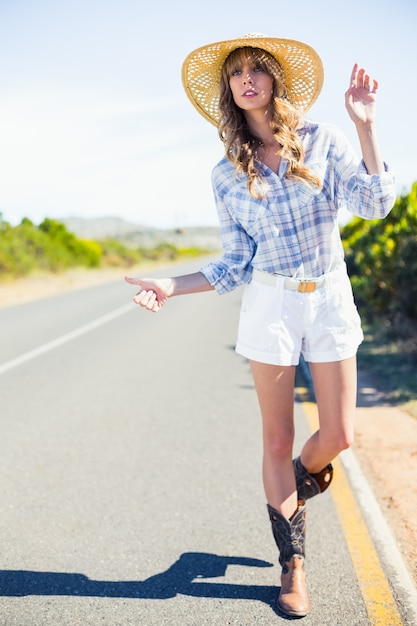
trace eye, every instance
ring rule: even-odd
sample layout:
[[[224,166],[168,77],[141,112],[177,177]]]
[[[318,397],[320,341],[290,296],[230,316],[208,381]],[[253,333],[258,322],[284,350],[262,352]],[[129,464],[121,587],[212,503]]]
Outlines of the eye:
[[[239,76],[242,72],[242,70],[241,69],[237,69],[232,72],[232,76]]]
[[[255,72],[264,72],[264,69],[260,66],[255,66],[254,69]]]

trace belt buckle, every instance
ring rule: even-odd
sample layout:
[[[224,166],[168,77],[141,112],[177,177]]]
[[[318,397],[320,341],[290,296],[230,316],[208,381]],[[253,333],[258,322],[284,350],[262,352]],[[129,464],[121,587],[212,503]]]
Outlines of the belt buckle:
[[[298,292],[305,293],[311,293],[315,291],[316,287],[316,282],[314,281],[303,281],[305,282],[300,282],[298,288]]]

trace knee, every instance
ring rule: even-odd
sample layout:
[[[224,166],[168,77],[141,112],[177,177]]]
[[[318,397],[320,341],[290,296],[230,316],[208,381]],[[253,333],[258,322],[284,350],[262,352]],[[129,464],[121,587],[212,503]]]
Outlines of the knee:
[[[353,420],[348,423],[345,427],[341,429],[338,439],[338,443],[340,451],[346,450],[352,446],[354,442],[354,425]]]
[[[336,434],[332,437],[328,443],[328,447],[332,449],[334,457],[344,450],[349,449],[353,445],[354,441],[354,433],[349,431],[343,431]]]
[[[344,450],[348,449],[352,446],[354,442],[354,438],[353,434],[348,434],[350,435],[345,435],[340,437],[338,441],[338,447],[340,453]]]
[[[289,433],[288,434],[278,435],[268,437],[264,439],[264,451],[270,458],[279,459],[287,458],[292,456],[294,439],[294,435]]]

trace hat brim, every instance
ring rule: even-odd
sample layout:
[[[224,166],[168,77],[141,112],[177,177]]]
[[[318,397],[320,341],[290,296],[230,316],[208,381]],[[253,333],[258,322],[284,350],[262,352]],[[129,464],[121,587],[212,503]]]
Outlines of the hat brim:
[[[316,100],[322,88],[324,76],[323,65],[319,56],[313,48],[306,44],[295,40],[268,37],[263,35],[247,35],[237,39],[218,42],[203,46],[190,53],[186,58],[182,67],[182,81],[186,94],[195,108],[203,117],[217,127],[219,119],[219,89],[222,67],[226,59],[232,51],[244,47],[259,48],[268,52],[276,59],[282,70],[287,91],[289,101],[301,111],[306,112]]]

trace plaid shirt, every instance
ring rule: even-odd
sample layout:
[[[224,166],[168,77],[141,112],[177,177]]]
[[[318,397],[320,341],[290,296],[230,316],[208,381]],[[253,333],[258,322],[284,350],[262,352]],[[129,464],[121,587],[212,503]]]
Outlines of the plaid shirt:
[[[338,268],[345,262],[337,215],[342,206],[354,214],[367,219],[383,218],[389,213],[396,199],[394,178],[385,165],[386,172],[381,175],[368,175],[364,165],[342,133],[333,125],[305,122],[299,131],[304,147],[306,165],[317,173],[323,183],[322,189],[285,178],[287,162],[282,160],[277,175],[261,162],[256,163],[264,182],[258,184],[265,198],[255,199],[249,194],[245,175],[236,175],[232,164],[224,157],[213,170],[212,181],[219,219],[223,250],[222,258],[200,269],[219,294],[226,293],[244,283],[250,282],[253,268],[301,279],[313,279]]]

